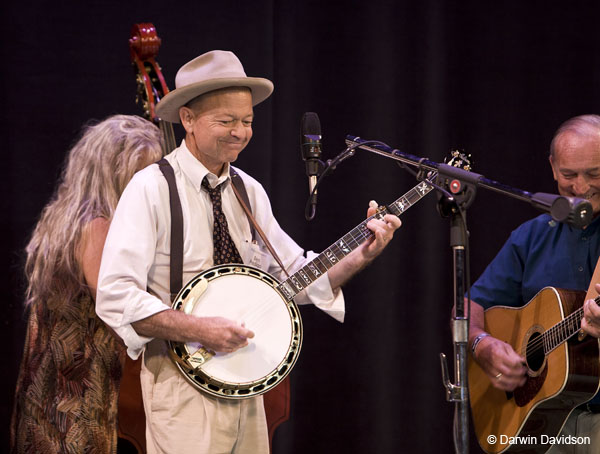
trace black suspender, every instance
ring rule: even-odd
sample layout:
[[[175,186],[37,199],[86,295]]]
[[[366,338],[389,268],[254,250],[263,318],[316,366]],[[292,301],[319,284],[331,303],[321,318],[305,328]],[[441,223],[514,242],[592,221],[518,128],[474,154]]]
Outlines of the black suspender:
[[[167,181],[169,189],[169,196],[171,216],[171,230],[170,253],[170,289],[171,301],[173,301],[182,287],[183,271],[183,217],[181,204],[175,180],[174,172],[172,167],[166,159],[162,158],[158,163],[160,169]]]

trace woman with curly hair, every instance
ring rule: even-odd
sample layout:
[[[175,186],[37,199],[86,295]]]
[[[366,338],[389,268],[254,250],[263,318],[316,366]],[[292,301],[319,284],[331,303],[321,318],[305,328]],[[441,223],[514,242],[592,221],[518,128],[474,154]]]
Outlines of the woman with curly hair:
[[[97,316],[95,310],[96,287],[102,251],[109,225],[121,193],[135,172],[161,158],[161,137],[159,129],[150,122],[136,116],[116,115],[85,128],[83,135],[70,151],[55,194],[43,211],[26,249],[25,273],[28,281],[25,305],[28,312],[28,325],[23,356],[17,384],[11,432],[12,451],[16,453],[115,453],[117,444],[117,400],[125,350],[120,340]]]

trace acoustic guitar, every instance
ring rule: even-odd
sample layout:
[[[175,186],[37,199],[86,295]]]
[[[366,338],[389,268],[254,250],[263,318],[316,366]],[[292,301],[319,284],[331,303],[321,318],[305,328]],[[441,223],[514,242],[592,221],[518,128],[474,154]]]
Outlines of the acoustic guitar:
[[[574,408],[590,400],[600,388],[600,371],[598,339],[588,336],[582,339],[577,336],[580,330],[585,292],[545,287],[531,301],[521,308],[498,306],[484,311],[485,331],[512,346],[515,351],[525,357],[528,370],[526,383],[512,392],[506,392],[493,387],[489,378],[470,355],[468,374],[471,408],[476,436],[482,449],[488,453],[518,452],[523,453],[544,453],[552,446],[553,438],[558,436],[567,418]],[[600,305],[600,296],[595,301]]]

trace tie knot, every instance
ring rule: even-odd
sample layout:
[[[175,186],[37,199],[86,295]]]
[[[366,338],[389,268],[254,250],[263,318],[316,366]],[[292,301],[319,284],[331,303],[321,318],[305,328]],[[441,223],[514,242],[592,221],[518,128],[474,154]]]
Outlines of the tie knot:
[[[215,199],[220,201],[221,197],[221,186],[222,184],[217,185],[215,188],[212,188],[209,183],[207,177],[204,177],[203,182],[202,180],[201,186],[206,190],[210,197],[212,202],[215,203]]]

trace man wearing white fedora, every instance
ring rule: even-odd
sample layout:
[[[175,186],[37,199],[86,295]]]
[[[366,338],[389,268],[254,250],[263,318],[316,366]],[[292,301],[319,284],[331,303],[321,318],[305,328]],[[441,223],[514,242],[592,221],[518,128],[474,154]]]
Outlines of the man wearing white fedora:
[[[255,335],[244,323],[222,317],[195,316],[170,308],[171,217],[168,184],[158,165],[152,165],[135,175],[121,197],[106,240],[99,279],[97,305],[98,315],[124,340],[129,356],[135,359],[143,352],[141,379],[147,423],[146,435],[148,453],[268,453],[269,449],[263,401],[260,395],[244,399],[226,399],[201,392],[186,379],[170,358],[166,340],[202,344],[208,351],[230,353],[246,347]],[[173,170],[183,216],[183,283],[217,263],[244,262],[280,278],[283,272],[262,242],[253,241],[247,217],[235,196],[229,177],[237,173],[244,182],[253,215],[289,271],[296,272],[316,255],[303,251],[279,226],[272,213],[269,200],[262,186],[246,173],[231,166],[252,137],[253,106],[268,98],[273,90],[272,82],[263,78],[247,77],[238,58],[230,51],[210,51],[185,64],[176,75],[176,87],[157,105],[157,113],[163,120],[183,124],[185,137],[180,146],[166,157]],[[379,254],[389,242],[400,223],[398,217],[387,215],[383,220],[370,220],[367,227],[374,232],[374,239],[362,244],[327,272],[328,279],[320,278],[294,298],[298,304],[312,303],[338,320],[344,321],[344,301],[340,286]],[[217,252],[216,243],[228,245]]]

